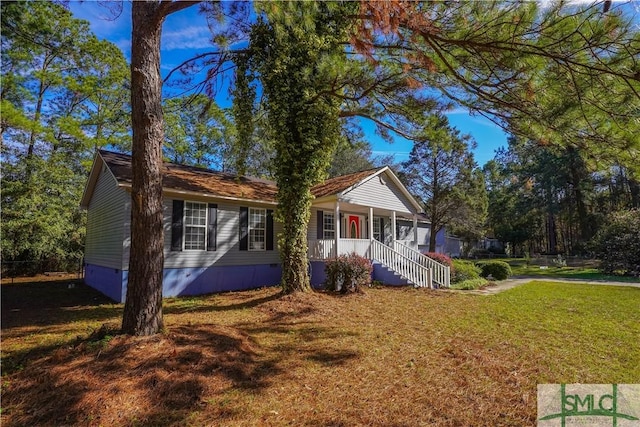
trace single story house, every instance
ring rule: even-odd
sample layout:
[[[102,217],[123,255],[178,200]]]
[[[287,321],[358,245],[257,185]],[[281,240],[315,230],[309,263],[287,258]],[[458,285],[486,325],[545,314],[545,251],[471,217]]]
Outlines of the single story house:
[[[277,188],[274,182],[170,163],[163,163],[164,226],[164,269],[163,296],[193,295],[277,285],[281,278],[281,266],[275,238],[282,228],[274,217]],[[308,230],[309,263],[312,285],[319,286],[325,281],[324,262],[337,255],[355,252],[374,261],[373,279],[390,284],[435,287],[449,286],[449,270],[417,252],[419,205],[389,168],[383,167],[329,179],[311,190],[315,198]],[[87,223],[85,253],[85,282],[117,302],[125,300],[129,266],[132,167],[130,156],[100,149],[96,154],[81,202],[81,207],[87,209]],[[397,234],[399,216],[412,219],[412,235],[409,240],[398,241]]]

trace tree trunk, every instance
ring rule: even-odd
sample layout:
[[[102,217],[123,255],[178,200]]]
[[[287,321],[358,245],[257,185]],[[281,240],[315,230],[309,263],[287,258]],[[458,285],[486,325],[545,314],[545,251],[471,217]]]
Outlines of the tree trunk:
[[[40,123],[41,118],[44,95],[48,87],[45,83],[44,78],[45,80],[44,72],[47,67],[49,60],[48,58],[45,58],[41,71],[42,71],[43,75],[40,79],[38,92],[38,96],[36,106],[32,127],[29,138],[29,142],[27,154],[27,159],[32,159],[36,140],[36,129]],[[32,166],[28,166],[27,174],[30,175],[31,172],[30,167]]]
[[[436,246],[436,241],[437,233],[440,231],[435,228],[433,223],[431,223],[430,235],[429,240],[429,248],[428,252],[435,252]]]
[[[295,188],[291,183],[286,187],[292,189],[287,191],[280,187],[278,196],[279,204],[278,210],[283,224],[283,232],[279,247],[281,256],[283,273],[282,278],[283,293],[304,292],[311,290],[310,278],[308,272],[308,249],[307,234],[310,215],[311,198],[309,188]]]
[[[631,197],[631,207],[634,208],[639,208],[640,206],[640,182],[639,182],[632,178],[629,178],[629,186]]]
[[[548,254],[552,254],[553,255],[557,254],[557,237],[556,230],[555,217],[552,212],[548,212],[547,223],[547,230],[548,246],[547,250]]]
[[[150,335],[158,333],[163,327],[162,293],[164,253],[162,186],[162,143],[164,138],[163,119],[161,100],[162,82],[160,72],[160,45],[163,17],[158,17],[157,11],[160,4],[155,2],[133,1],[132,7],[131,98],[133,139],[132,144],[132,169],[133,173],[131,203],[131,246],[127,292],[122,327],[124,333],[135,335]]]

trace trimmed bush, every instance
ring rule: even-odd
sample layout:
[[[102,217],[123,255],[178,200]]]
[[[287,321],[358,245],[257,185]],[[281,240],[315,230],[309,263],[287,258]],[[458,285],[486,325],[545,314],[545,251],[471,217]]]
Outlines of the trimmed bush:
[[[484,278],[480,277],[480,278],[465,280],[461,282],[455,284],[451,286],[451,289],[462,290],[472,290],[479,289],[487,284],[489,282]]]
[[[481,269],[470,262],[461,260],[452,260],[451,283],[457,283],[462,282],[467,280],[471,280],[480,278]]]
[[[640,276],[640,209],[632,209],[632,210],[617,212],[612,214],[608,221],[596,235],[593,241],[593,246],[596,256],[601,262],[600,269],[606,273],[611,274],[620,273],[630,275]]]
[[[512,275],[512,271],[510,266],[506,262],[500,261],[483,261],[475,264],[481,269],[480,275],[486,279],[490,274],[495,280],[504,280]]]
[[[371,276],[373,269],[371,261],[354,253],[348,255],[343,255],[333,260],[328,261],[325,266],[325,270],[327,277],[325,284],[325,289],[332,291],[339,291],[343,293],[361,292],[363,287],[372,285]]]

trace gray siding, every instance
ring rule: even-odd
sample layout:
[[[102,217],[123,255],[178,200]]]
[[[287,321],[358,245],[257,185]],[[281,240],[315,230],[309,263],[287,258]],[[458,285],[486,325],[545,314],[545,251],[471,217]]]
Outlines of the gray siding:
[[[119,187],[113,176],[107,171],[103,169],[100,174],[87,211],[87,225],[85,249],[85,263],[118,269],[122,269],[123,244],[125,211],[125,206],[129,198],[128,193]]]
[[[311,215],[308,228],[307,235],[307,240],[316,240],[317,238],[317,215],[318,210],[325,210],[321,209],[312,208],[311,211]]]
[[[239,251],[239,210],[240,206],[256,207],[275,210],[275,206],[252,204],[238,202],[218,201],[217,236],[217,251],[195,250],[171,251],[171,227],[173,199],[165,198],[164,203],[164,242],[165,258],[164,265],[165,269],[178,268],[186,268],[216,266],[271,264],[281,263],[277,249],[277,236],[282,230],[281,224],[274,220],[274,251]],[[216,202],[209,199],[187,198],[188,201]],[[128,258],[128,248],[127,249],[125,258]],[[124,260],[128,265],[128,259]]]
[[[363,184],[346,193],[341,199],[350,203],[378,208],[407,213],[415,213],[415,209],[409,200],[386,174],[382,174],[369,180]]]
[[[340,233],[342,238],[344,239],[346,223],[345,216],[351,214],[363,216],[364,220],[361,225],[362,238],[367,239],[369,233],[368,218],[367,214],[345,211],[341,211],[342,219],[340,226]],[[335,210],[312,208],[307,235],[307,240],[317,240],[317,220],[318,216],[317,212],[321,210],[325,212],[333,214]],[[389,227],[390,217],[385,217],[385,230]],[[373,218],[379,218],[376,214]]]

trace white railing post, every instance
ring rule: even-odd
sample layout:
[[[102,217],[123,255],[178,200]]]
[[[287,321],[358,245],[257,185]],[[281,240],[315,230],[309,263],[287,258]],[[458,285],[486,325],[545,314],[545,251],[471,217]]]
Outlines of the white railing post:
[[[335,228],[335,253],[334,257],[337,258],[340,254],[340,229],[341,225],[340,214],[340,208],[339,203],[340,202],[336,201],[335,206],[334,217],[335,225],[334,230]]]
[[[417,214],[413,214],[413,239],[414,245],[413,249],[417,251],[419,246],[418,243],[418,223]]]
[[[373,224],[374,220],[373,213],[373,207],[370,207],[369,210],[369,216],[368,227],[369,239],[371,242],[374,238],[373,235]]]
[[[392,240],[393,244],[395,244],[397,237],[396,232],[397,228],[396,217],[396,212],[394,211],[392,211],[392,234]]]

